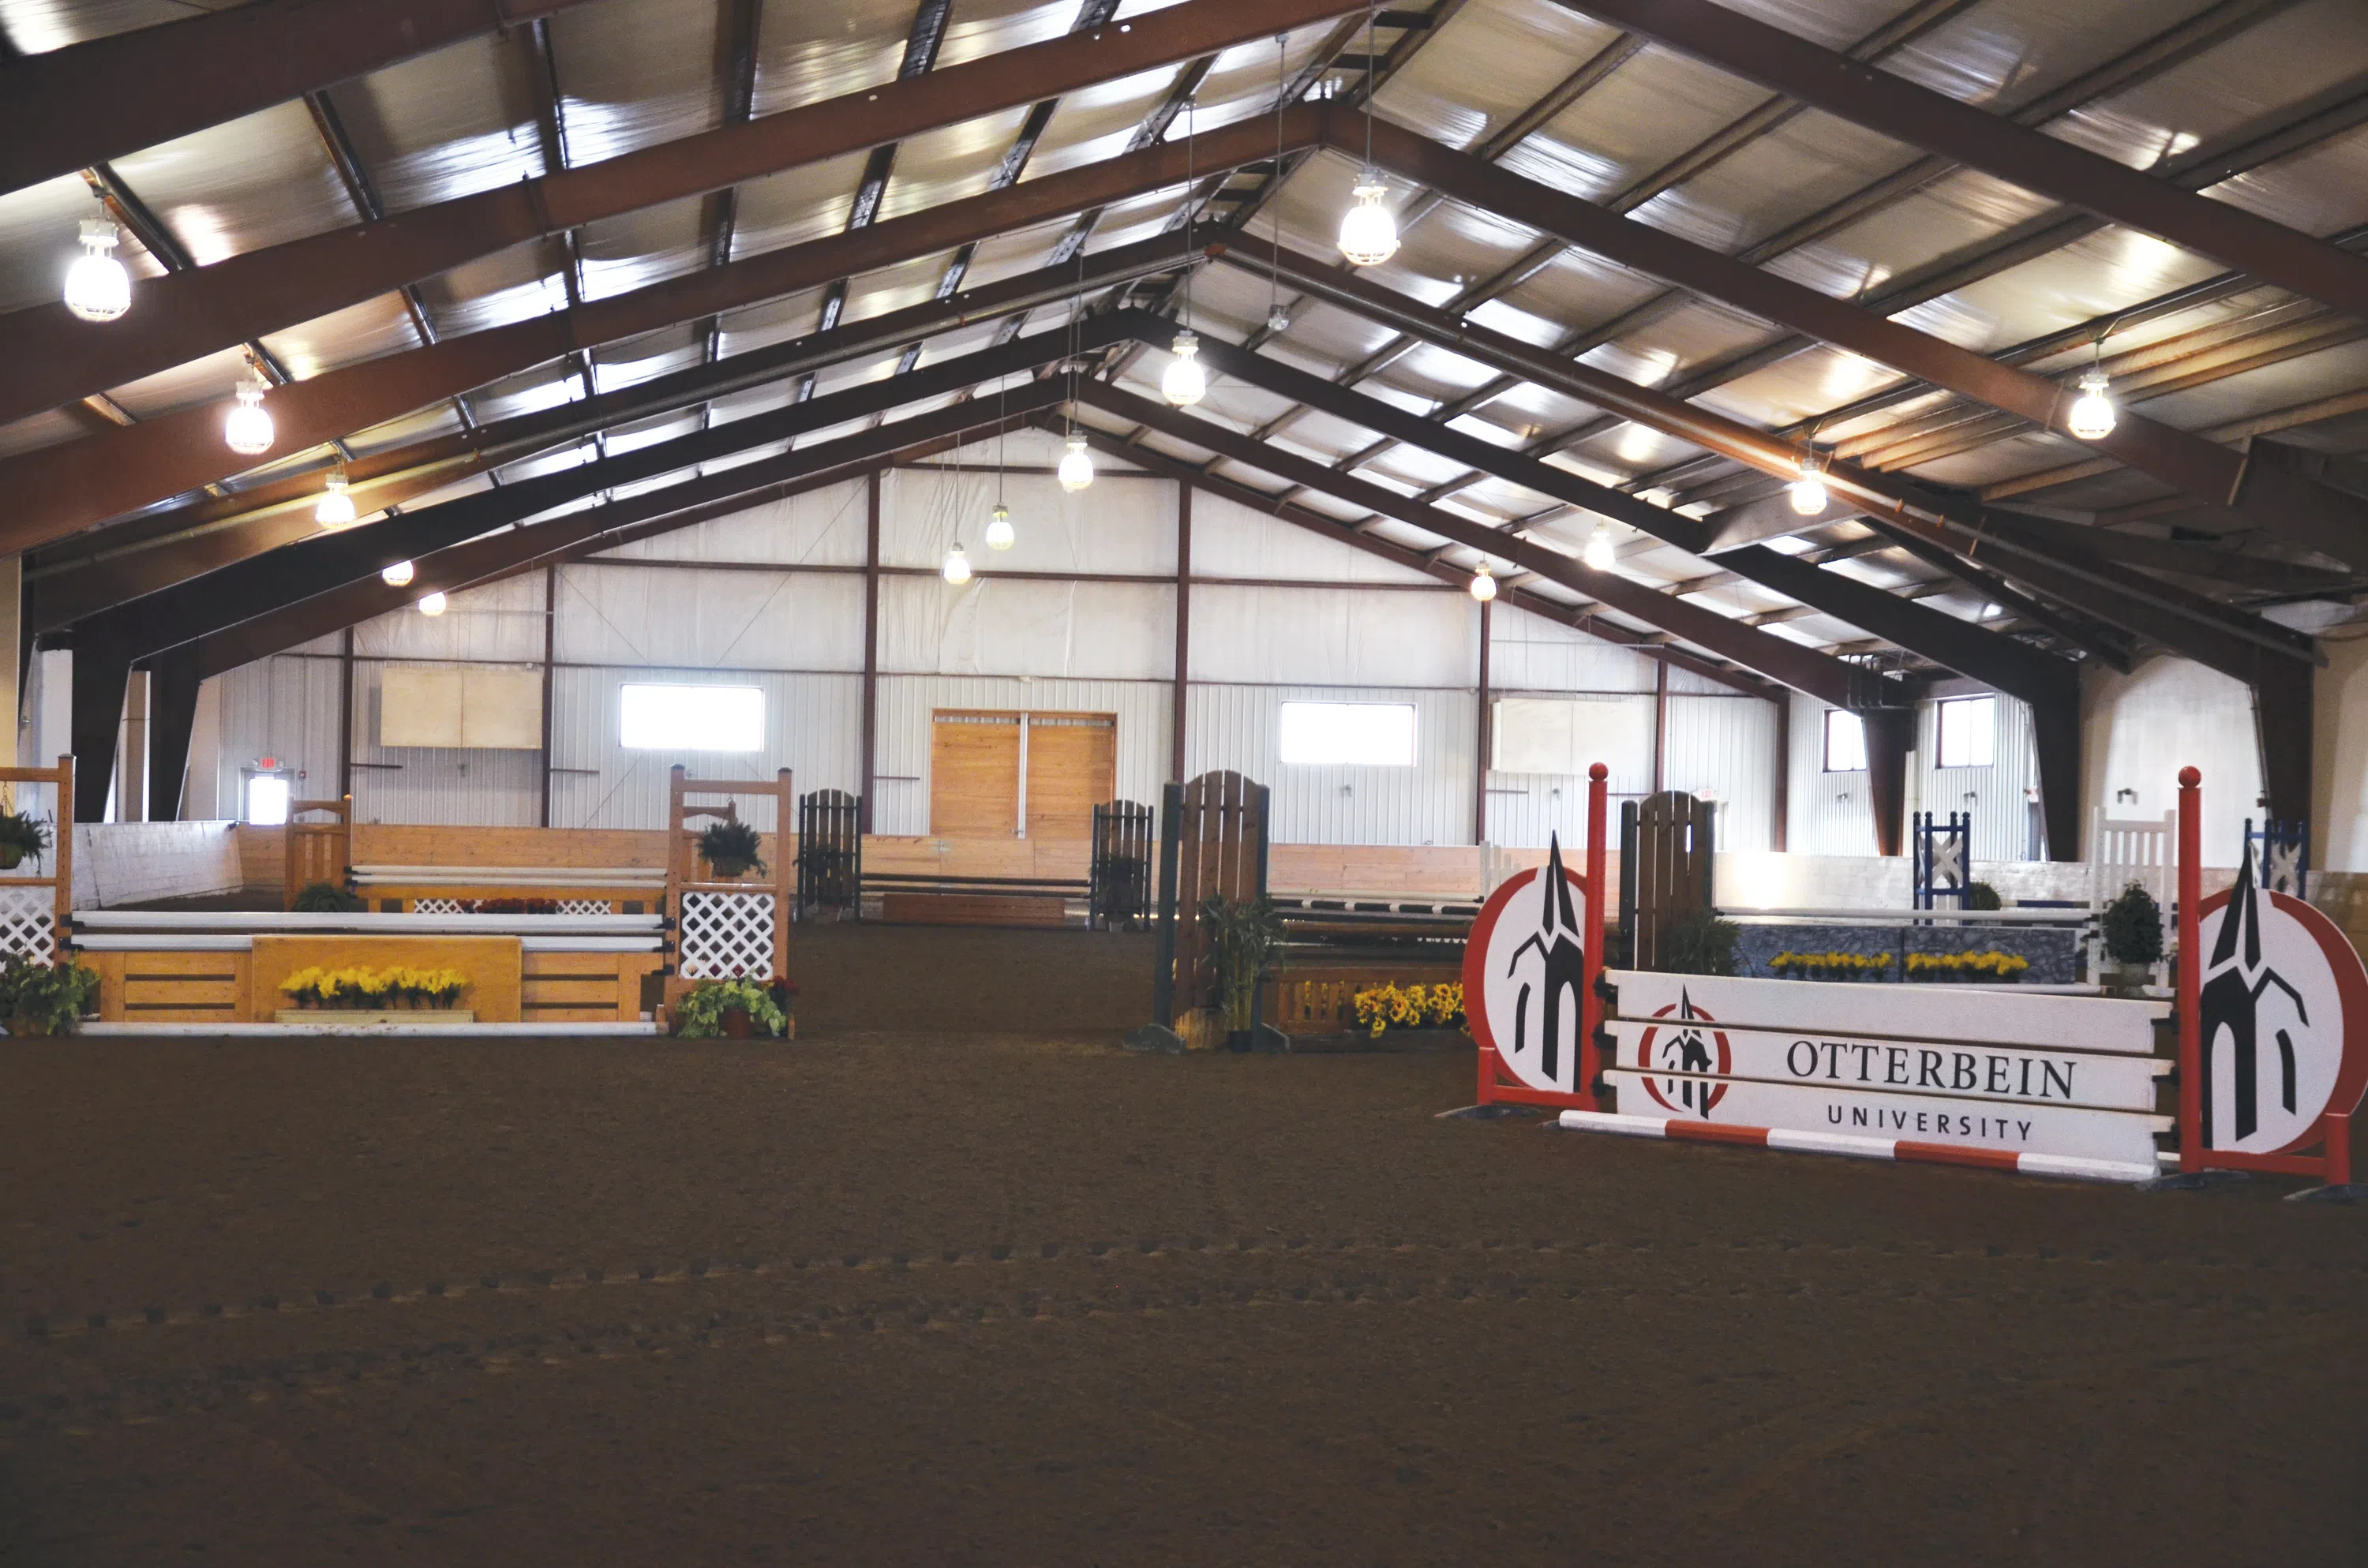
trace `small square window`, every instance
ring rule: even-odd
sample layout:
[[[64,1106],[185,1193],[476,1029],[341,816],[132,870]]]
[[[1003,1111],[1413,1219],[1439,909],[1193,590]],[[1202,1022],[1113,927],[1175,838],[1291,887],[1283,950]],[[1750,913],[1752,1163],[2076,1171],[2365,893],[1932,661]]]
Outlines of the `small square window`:
[[[1868,766],[1862,724],[1859,715],[1842,710],[1829,710],[1826,711],[1823,742],[1823,767],[1825,772],[1846,772],[1865,771]]]
[[[1994,763],[1996,727],[1996,699],[1988,696],[1944,700],[1938,705],[1938,766],[1943,767],[1987,767]]]
[[[622,687],[620,741],[626,749],[716,753],[752,753],[764,749],[765,701],[761,688],[700,685],[628,685]]]
[[[1280,757],[1286,765],[1350,765],[1411,767],[1416,762],[1416,710],[1412,704],[1312,702],[1286,701],[1281,707]]]

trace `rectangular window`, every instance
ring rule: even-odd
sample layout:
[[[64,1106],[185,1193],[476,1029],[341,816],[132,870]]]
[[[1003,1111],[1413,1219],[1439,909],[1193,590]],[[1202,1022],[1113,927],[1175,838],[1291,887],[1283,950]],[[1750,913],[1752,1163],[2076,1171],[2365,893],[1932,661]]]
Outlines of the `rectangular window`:
[[[1994,697],[1984,697],[1942,700],[1938,706],[1938,766],[1941,767],[1987,767],[1994,762],[1996,720]]]
[[[1824,772],[1854,772],[1867,769],[1867,761],[1862,723],[1858,715],[1842,710],[1829,710],[1825,713],[1824,742]]]
[[[625,748],[679,752],[752,753],[763,749],[765,734],[765,699],[761,688],[700,685],[628,685],[622,687],[620,738]]]
[[[1412,704],[1285,701],[1281,706],[1280,758],[1286,765],[1348,765],[1412,767],[1416,759],[1416,710]]]
[[[280,825],[288,821],[290,787],[287,776],[276,773],[253,773],[246,779],[244,821],[254,825]]]

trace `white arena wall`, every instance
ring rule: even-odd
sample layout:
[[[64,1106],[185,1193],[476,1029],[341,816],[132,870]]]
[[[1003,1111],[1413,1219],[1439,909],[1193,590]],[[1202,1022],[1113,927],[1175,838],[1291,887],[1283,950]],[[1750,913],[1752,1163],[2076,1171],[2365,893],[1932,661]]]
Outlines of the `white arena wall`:
[[[529,824],[541,820],[546,770],[541,751],[387,749],[377,744],[381,677],[394,662],[551,666],[550,822],[558,826],[647,827],[661,821],[668,764],[739,777],[793,767],[801,789],[860,789],[867,493],[856,481],[454,596],[440,619],[403,611],[215,678],[201,702],[187,815],[234,815],[243,767],[268,755],[300,770],[300,794],[335,793],[341,727],[349,723],[356,816],[364,822]],[[1186,775],[1230,767],[1272,786],[1280,841],[1428,846],[1473,843],[1479,609],[1467,595],[1392,563],[1198,491],[1191,504],[1191,664],[1184,724]],[[1153,801],[1170,767],[1178,498],[1174,483],[1110,472],[1074,497],[1039,472],[1003,478],[1020,541],[1001,556],[978,541],[996,481],[975,468],[891,471],[882,483],[875,830],[928,834],[930,711],[952,707],[1115,713],[1121,795]],[[1865,775],[1822,771],[1822,703],[1794,695],[1786,710],[1677,670],[1657,692],[1655,662],[1500,603],[1492,613],[1491,697],[1550,697],[1600,704],[1615,801],[1663,784],[1715,800],[1723,850],[1857,857],[1873,849]],[[2082,822],[2100,804],[2114,816],[2159,816],[2179,765],[2198,760],[2209,770],[2207,858],[2230,864],[2260,783],[2246,691],[2185,661],[2157,657],[2125,676],[2100,671],[2086,681]],[[2000,698],[1991,766],[1939,769],[1930,704],[1908,787],[1911,809],[1974,813],[1978,859],[2006,863],[2028,856],[2037,781],[2026,711]],[[2368,869],[2368,653],[2337,642],[2320,678],[2318,862],[2332,870]],[[618,689],[629,680],[753,685],[766,693],[766,747],[760,754],[674,757],[620,746]],[[1417,712],[1417,758],[1413,767],[1287,767],[1276,756],[1279,705],[1302,699],[1408,703]],[[1584,777],[1490,772],[1486,782],[1489,840],[1514,847],[1583,837]],[[958,591],[935,575],[958,527],[981,575]],[[1048,465],[1057,447],[1033,437],[1011,441],[1012,464]]]

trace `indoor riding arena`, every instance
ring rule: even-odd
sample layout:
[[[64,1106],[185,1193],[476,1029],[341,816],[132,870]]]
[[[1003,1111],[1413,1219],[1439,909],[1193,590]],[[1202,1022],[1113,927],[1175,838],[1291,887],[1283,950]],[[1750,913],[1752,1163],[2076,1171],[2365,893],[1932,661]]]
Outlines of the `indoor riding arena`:
[[[0,0],[0,623],[14,633],[0,763],[0,1568],[247,1564],[1734,1564],[2094,1568],[2368,1562],[2368,8],[2353,0]]]

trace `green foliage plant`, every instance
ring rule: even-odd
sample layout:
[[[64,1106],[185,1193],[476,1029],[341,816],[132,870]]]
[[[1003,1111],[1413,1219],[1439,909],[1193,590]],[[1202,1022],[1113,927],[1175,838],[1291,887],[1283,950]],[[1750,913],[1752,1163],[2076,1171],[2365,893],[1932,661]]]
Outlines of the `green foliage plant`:
[[[2003,908],[2002,897],[1994,887],[1986,882],[1977,881],[1966,884],[1962,907],[1971,911],[1996,911]]]
[[[1216,963],[1224,1013],[1230,1031],[1240,1032],[1250,1029],[1259,984],[1276,971],[1283,934],[1281,917],[1270,900],[1240,901],[1218,893],[1203,901],[1200,912]]]
[[[761,876],[769,869],[759,854],[759,836],[753,825],[728,819],[712,822],[699,836],[700,852],[719,876],[729,879],[740,877],[753,870]]]
[[[734,1007],[746,1011],[757,1033],[778,1039],[787,1030],[787,1016],[771,988],[754,979],[700,981],[673,1007],[674,1031],[680,1038],[711,1039],[723,1036],[723,1016]]]
[[[1668,931],[1661,939],[1658,968],[1663,972],[1704,975],[1732,975],[1740,929],[1735,923],[1719,918],[1714,910],[1703,909],[1692,912]]]
[[[335,884],[325,881],[313,881],[301,890],[292,903],[291,912],[303,913],[350,914],[365,912],[367,904],[363,899]]]
[[[77,961],[56,967],[34,963],[12,953],[0,973],[0,994],[6,994],[7,1028],[11,1035],[40,1037],[70,1033],[82,1017],[95,1009],[100,983],[97,971]]]
[[[0,869],[15,869],[28,856],[38,857],[47,852],[54,840],[49,823],[24,811],[0,812]]]
[[[2106,954],[2118,964],[2148,967],[2160,961],[2163,956],[2160,906],[2142,884],[2133,880],[2105,909],[2101,923]]]

